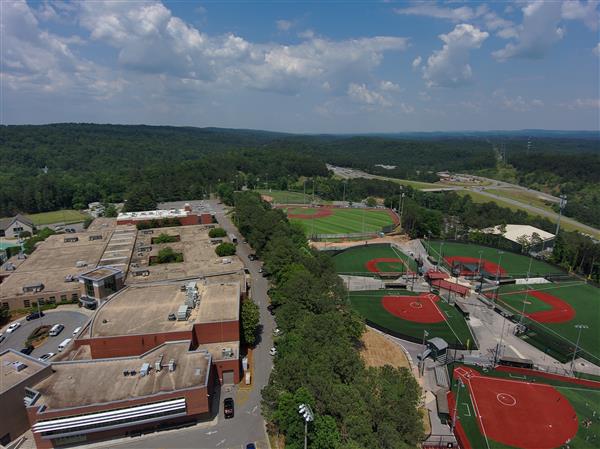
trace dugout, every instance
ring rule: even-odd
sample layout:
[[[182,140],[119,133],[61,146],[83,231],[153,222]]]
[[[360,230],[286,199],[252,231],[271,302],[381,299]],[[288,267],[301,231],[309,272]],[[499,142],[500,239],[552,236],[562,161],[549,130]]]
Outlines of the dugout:
[[[534,365],[533,361],[529,359],[525,359],[514,357],[504,356],[499,359],[498,365],[522,368],[533,369]]]
[[[440,389],[435,393],[436,401],[437,414],[442,424],[446,424],[450,423],[450,413],[448,401],[447,396],[448,390]]]
[[[445,359],[447,353],[448,347],[448,343],[443,339],[439,337],[435,337],[427,340],[427,347],[431,352],[432,358],[436,360],[441,359]]]

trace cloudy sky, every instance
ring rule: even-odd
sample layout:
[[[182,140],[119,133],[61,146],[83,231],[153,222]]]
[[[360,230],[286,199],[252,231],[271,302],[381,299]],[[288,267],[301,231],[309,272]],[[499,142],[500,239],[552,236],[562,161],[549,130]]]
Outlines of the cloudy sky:
[[[133,123],[250,128],[298,132],[374,132],[543,128],[550,129],[599,129],[600,6],[598,1],[485,2],[297,1],[128,2],[124,1],[1,1],[1,51],[0,122],[7,124],[70,122]]]

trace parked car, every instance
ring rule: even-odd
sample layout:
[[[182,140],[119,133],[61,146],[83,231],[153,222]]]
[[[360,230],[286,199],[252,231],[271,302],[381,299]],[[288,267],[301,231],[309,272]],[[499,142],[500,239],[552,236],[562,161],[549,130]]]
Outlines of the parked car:
[[[41,311],[37,312],[33,312],[28,315],[27,314],[26,320],[29,321],[37,319],[45,316],[45,314]]]
[[[34,348],[33,346],[28,346],[28,347],[21,349],[21,351],[20,352],[26,355],[30,355],[33,352]]]
[[[71,227],[67,228],[65,228],[65,232],[70,233],[76,233],[76,229]]]
[[[73,335],[75,336],[76,335],[81,331],[81,327],[76,327],[78,328],[75,328],[72,334]]]
[[[269,314],[274,315],[274,311],[276,307],[272,304],[270,304],[267,306],[267,310],[271,313]]]
[[[52,352],[48,352],[50,353],[46,353],[39,357],[38,360],[43,361],[45,361],[51,358],[56,354]]]
[[[6,333],[11,333],[13,332],[21,326],[21,323],[17,321],[12,323],[11,323],[6,330]]]
[[[0,333],[0,342],[1,342],[6,338],[4,334],[2,333]]]
[[[282,335],[283,332],[278,328],[275,328],[273,331],[273,336],[277,337],[278,336]]]
[[[249,260],[253,261],[258,260],[258,256],[257,258],[256,254],[249,254],[248,257]]]
[[[50,329],[49,334],[49,336],[54,337],[54,336],[58,336],[64,329],[65,326],[62,324],[56,324]]]
[[[224,415],[225,419],[229,419],[234,417],[234,402],[233,398],[225,398],[223,403],[224,409]]]
[[[245,448],[248,449],[256,449],[256,445],[253,443],[249,443],[247,444],[246,444]]]
[[[271,348],[269,352],[271,356],[273,356],[277,355],[277,348],[275,347],[271,347]]]
[[[168,316],[168,320],[171,321],[175,321],[177,319],[175,314],[174,313],[170,313]]]

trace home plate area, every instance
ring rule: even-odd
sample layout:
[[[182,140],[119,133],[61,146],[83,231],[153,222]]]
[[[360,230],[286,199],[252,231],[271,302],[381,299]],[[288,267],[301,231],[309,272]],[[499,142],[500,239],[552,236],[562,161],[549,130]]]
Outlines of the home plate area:
[[[439,301],[439,297],[429,293],[423,293],[417,296],[384,296],[382,299],[382,304],[386,311],[391,314],[405,320],[420,323],[434,323],[443,322],[445,319],[442,313],[437,306],[435,302]]]

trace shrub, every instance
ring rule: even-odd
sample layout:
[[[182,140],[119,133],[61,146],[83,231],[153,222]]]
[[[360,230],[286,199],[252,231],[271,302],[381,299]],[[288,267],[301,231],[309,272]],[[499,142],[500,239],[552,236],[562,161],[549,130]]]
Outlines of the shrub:
[[[167,247],[160,250],[158,254],[157,261],[160,264],[178,262],[183,262],[183,253],[176,253],[171,247]]]
[[[209,237],[211,238],[215,238],[226,237],[226,231],[222,228],[214,228],[210,230],[209,231]]]
[[[234,244],[225,242],[218,245],[215,250],[216,254],[220,257],[231,256],[235,254],[236,252],[236,247]]]
[[[152,243],[154,244],[171,243],[179,241],[179,240],[178,236],[166,234],[167,233],[162,233],[157,237],[152,239]]]

